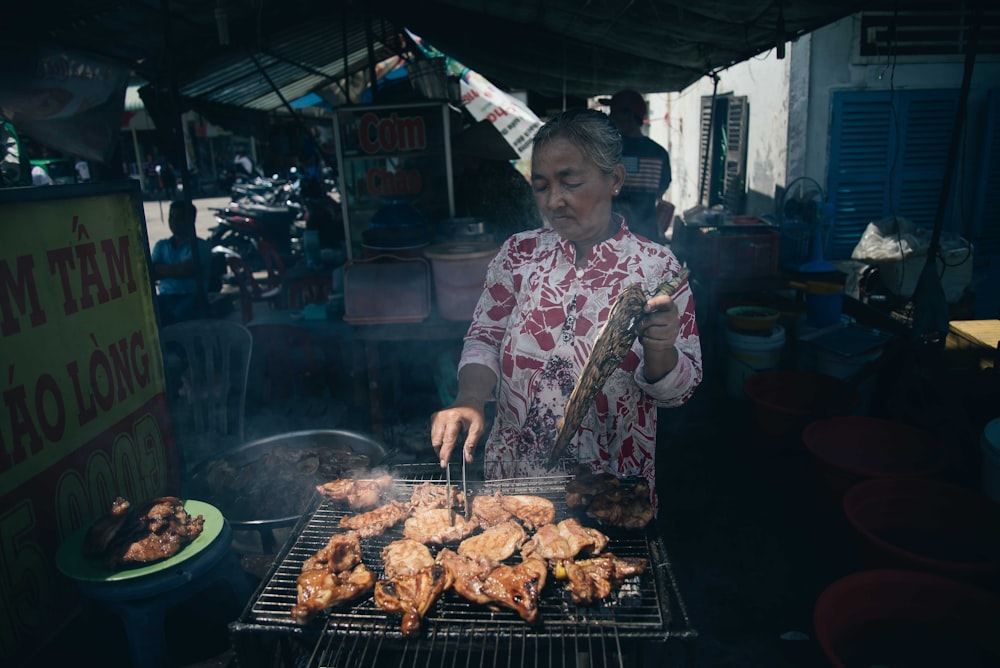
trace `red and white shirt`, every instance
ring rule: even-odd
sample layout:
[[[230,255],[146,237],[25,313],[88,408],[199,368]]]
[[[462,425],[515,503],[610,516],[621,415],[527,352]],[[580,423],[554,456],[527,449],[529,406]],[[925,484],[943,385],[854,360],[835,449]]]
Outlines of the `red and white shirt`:
[[[670,249],[631,234],[624,223],[614,237],[593,247],[586,267],[575,267],[575,246],[550,229],[537,229],[511,236],[488,267],[485,289],[476,308],[465,342],[459,368],[470,363],[484,364],[497,374],[496,417],[485,447],[485,472],[487,479],[549,475],[545,464],[568,398],[617,295],[626,286],[637,281],[648,294],[681,269]],[[691,396],[702,377],[701,349],[690,286],[685,282],[673,297],[680,313],[681,329],[676,345],[680,355],[676,368],[654,384],[645,382],[642,347],[638,340],[601,390],[565,456],[588,465],[593,471],[607,470],[622,476],[643,476],[648,480],[655,500],[656,407],[680,406]]]

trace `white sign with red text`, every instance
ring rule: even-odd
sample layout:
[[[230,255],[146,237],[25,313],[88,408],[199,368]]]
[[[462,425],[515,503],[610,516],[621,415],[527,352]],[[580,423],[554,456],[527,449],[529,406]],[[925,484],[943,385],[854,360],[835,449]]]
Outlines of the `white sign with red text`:
[[[531,155],[532,139],[542,124],[539,118],[520,100],[503,91],[474,71],[467,70],[461,80],[461,93],[463,105],[477,121],[486,120],[492,123],[519,155],[521,160],[529,160]]]

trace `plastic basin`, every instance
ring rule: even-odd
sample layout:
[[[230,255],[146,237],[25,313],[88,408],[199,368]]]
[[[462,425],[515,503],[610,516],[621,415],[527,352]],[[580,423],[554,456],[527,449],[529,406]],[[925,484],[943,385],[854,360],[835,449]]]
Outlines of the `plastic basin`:
[[[842,505],[848,520],[858,534],[864,560],[871,566],[910,568],[963,579],[993,590],[1000,582],[1000,507],[981,494],[956,485],[923,478],[881,478],[858,483],[844,494]]]
[[[1000,617],[1000,598],[980,588],[943,576],[904,570],[870,570],[849,575],[832,583],[819,596],[814,608],[814,625],[817,639],[826,658],[836,668],[883,666],[906,666],[910,668],[939,668],[945,666],[962,666],[968,668],[995,666],[1000,659],[1000,635],[997,631],[997,621]]]
[[[744,384],[744,393],[753,404],[755,420],[763,437],[771,442],[789,439],[798,440],[805,425],[815,420],[849,413],[857,404],[859,399],[857,390],[849,387],[845,381],[815,372],[787,370],[771,370],[757,373],[747,378]]]
[[[845,492],[856,483],[873,478],[902,477],[924,477],[936,475],[944,469],[946,462],[944,447],[934,435],[910,425],[885,419],[865,416],[842,416],[817,420],[804,428],[802,439],[815,464],[818,483],[825,496],[835,503],[839,503]]]

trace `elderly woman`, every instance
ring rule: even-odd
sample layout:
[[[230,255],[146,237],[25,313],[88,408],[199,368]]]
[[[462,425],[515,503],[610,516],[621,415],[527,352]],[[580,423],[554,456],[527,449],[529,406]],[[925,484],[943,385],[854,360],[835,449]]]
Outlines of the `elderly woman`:
[[[487,401],[496,400],[495,420],[485,446],[485,475],[492,478],[545,475],[545,463],[568,398],[617,295],[626,286],[637,281],[648,294],[679,271],[680,265],[669,249],[630,232],[626,221],[613,210],[613,200],[623,186],[622,139],[612,120],[597,110],[568,110],[549,120],[534,137],[531,178],[535,199],[547,227],[512,235],[492,260],[459,363],[459,388],[454,404],[432,415],[431,444],[444,467],[458,445],[468,463],[485,429],[484,409]],[[597,396],[594,404],[571,443],[567,455],[597,471],[644,476],[654,491],[657,408],[680,406],[692,395],[702,376],[701,353],[691,292],[686,281],[672,297],[658,296],[647,301],[635,344]]]

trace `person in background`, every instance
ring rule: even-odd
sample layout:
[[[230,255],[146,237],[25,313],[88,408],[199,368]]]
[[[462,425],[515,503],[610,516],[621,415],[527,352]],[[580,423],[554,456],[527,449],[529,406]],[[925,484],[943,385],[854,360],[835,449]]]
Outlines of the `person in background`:
[[[147,154],[142,166],[146,190],[149,195],[156,197],[160,191],[158,167],[151,154]]]
[[[39,165],[32,166],[31,173],[32,185],[37,186],[53,185],[54,182],[43,167]]]
[[[154,246],[151,257],[154,278],[158,280],[157,295],[161,325],[167,325],[200,317],[202,303],[211,270],[212,257],[211,248],[208,242],[196,236],[195,222],[197,213],[195,206],[188,200],[178,200],[171,203],[169,213],[168,222],[172,237],[157,242]]]
[[[75,168],[77,176],[77,182],[84,183],[90,182],[91,178],[90,169],[88,163],[81,158],[78,158],[75,164]]]
[[[172,163],[165,158],[162,158],[157,168],[159,179],[159,183],[162,193],[162,197],[170,201],[175,201],[177,194],[177,181],[175,172]]]
[[[610,115],[621,133],[623,145],[623,161],[626,171],[625,183],[616,203],[616,209],[623,214],[630,230],[660,243],[664,241],[659,234],[656,217],[656,202],[661,199],[671,182],[671,170],[668,152],[658,143],[643,135],[642,130],[647,114],[647,104],[641,94],[631,90],[623,90],[615,94],[610,101]]]
[[[521,232],[507,239],[487,270],[485,285],[466,336],[459,365],[457,396],[452,404],[431,416],[431,444],[443,467],[457,448],[468,463],[485,429],[486,402],[496,401],[492,428],[485,442],[484,473],[488,479],[547,475],[545,463],[570,394],[618,294],[630,283],[639,282],[647,295],[682,269],[670,249],[631,232],[623,218],[611,208],[626,179],[620,134],[608,116],[596,109],[564,111],[547,122],[534,137],[531,173],[535,202],[550,227]],[[570,445],[567,455],[594,470],[646,477],[655,508],[655,458],[658,407],[678,407],[690,398],[702,377],[701,348],[690,286],[684,281],[672,297],[658,296],[648,300],[635,343],[603,388]]]
[[[251,160],[242,151],[238,151],[235,155],[233,162],[234,166],[236,169],[237,174],[247,175],[248,176],[253,174],[253,165]]]

